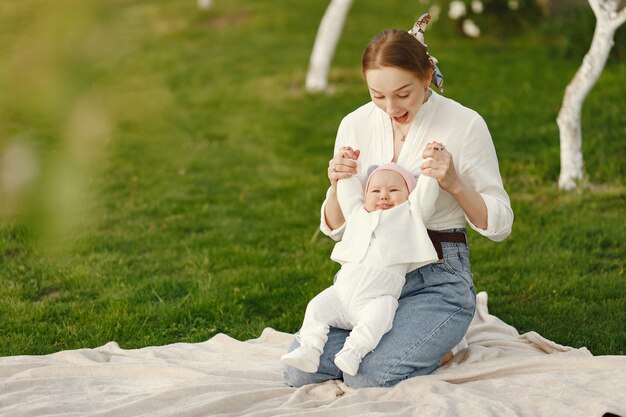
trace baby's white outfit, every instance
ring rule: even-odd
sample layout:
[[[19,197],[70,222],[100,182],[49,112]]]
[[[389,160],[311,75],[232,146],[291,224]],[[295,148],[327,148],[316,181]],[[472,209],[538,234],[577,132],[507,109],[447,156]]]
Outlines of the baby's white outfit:
[[[283,362],[308,372],[316,372],[320,356],[328,337],[329,326],[352,330],[341,351],[336,355],[335,362],[342,371],[355,376],[362,358],[376,347],[384,334],[391,329],[400,294],[405,282],[405,276],[408,272],[438,260],[437,254],[424,225],[434,213],[439,187],[436,179],[423,175],[418,178],[416,187],[410,194],[408,200],[390,209],[369,212],[363,207],[364,199],[363,187],[357,175],[337,181],[337,197],[346,221],[346,227],[342,240],[335,245],[330,258],[342,265],[334,284],[320,293],[309,302],[299,335],[300,347],[280,358]]]

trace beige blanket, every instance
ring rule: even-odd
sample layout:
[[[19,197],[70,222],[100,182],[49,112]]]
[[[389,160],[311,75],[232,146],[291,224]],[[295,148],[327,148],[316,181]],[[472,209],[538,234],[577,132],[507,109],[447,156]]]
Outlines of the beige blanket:
[[[111,342],[99,348],[60,352],[44,356],[21,356],[0,358],[0,416],[7,416],[347,416],[547,416],[603,416],[606,412],[626,417],[626,356],[592,356],[585,348],[575,349],[558,345],[533,332],[520,335],[515,329],[488,313],[486,292],[478,295],[477,312],[468,333],[469,347],[433,375],[410,379],[390,389],[376,388],[353,390],[336,380],[297,389],[289,387],[282,381],[279,360],[294,336],[267,328],[258,339],[241,342],[221,333],[203,343],[173,345],[126,350]]]

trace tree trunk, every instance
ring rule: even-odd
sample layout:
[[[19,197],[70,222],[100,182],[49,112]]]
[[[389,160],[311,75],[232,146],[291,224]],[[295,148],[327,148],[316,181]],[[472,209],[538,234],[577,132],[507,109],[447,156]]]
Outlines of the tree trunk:
[[[328,86],[328,74],[332,58],[342,30],[345,19],[353,0],[332,0],[325,13],[320,24],[311,56],[306,81],[306,88],[310,91],[318,91],[325,90]]]
[[[213,4],[213,0],[197,0],[197,5],[200,10],[207,10],[211,8]]]
[[[559,178],[559,188],[569,190],[576,188],[577,184],[583,177],[582,137],[581,130],[581,116],[583,103],[589,92],[597,81],[604,67],[613,43],[613,37],[615,29],[598,18],[591,46],[584,58],[581,66],[566,89],[563,103],[557,118],[557,122],[560,132],[561,160],[561,170]]]
[[[583,63],[566,89],[563,103],[557,118],[560,134],[561,158],[561,170],[558,183],[560,189],[573,190],[583,178],[583,168],[581,122],[582,106],[587,95],[598,79],[604,67],[613,44],[614,33],[626,20],[626,0],[588,0],[591,7],[596,17],[596,26],[590,49],[583,59]]]

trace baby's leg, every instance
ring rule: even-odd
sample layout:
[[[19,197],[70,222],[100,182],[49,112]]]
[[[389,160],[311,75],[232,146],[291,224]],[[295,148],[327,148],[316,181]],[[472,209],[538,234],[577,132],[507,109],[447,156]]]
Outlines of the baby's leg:
[[[342,350],[336,355],[335,364],[344,372],[353,376],[357,373],[362,358],[376,347],[385,333],[391,329],[395,312],[398,306],[398,301],[393,296],[387,295],[373,299],[357,312],[357,322],[346,341]]]
[[[323,291],[311,300],[307,306],[304,319],[303,324],[297,336],[300,346],[296,349],[282,356],[281,361],[286,364],[297,368],[306,372],[316,372],[319,365],[319,359],[324,349],[325,344],[328,338],[329,326],[345,327],[342,304],[334,288],[330,287]]]
[[[328,380],[333,380],[342,379],[342,371],[338,368],[334,362],[336,354],[342,349],[349,332],[348,330],[331,327],[328,335],[328,339],[319,360],[319,366],[317,372],[313,373],[304,372],[298,368],[284,364],[282,370],[284,379],[290,386],[299,387],[310,384],[321,383]],[[295,338],[288,351],[296,350],[300,345],[298,340]]]
[[[320,293],[309,302],[306,309],[302,327],[299,332],[299,336],[302,342],[313,346],[321,351],[327,339],[327,335],[329,331],[329,326],[338,327],[346,327],[342,303],[335,288],[331,286]]]

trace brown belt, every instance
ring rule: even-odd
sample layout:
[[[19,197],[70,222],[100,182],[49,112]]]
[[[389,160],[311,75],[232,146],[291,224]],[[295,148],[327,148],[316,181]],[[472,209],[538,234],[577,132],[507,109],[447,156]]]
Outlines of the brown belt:
[[[467,243],[466,237],[465,233],[461,232],[442,232],[430,230],[427,230],[429,236],[437,253],[439,259],[443,259],[443,250],[441,244],[442,242],[461,243]]]

